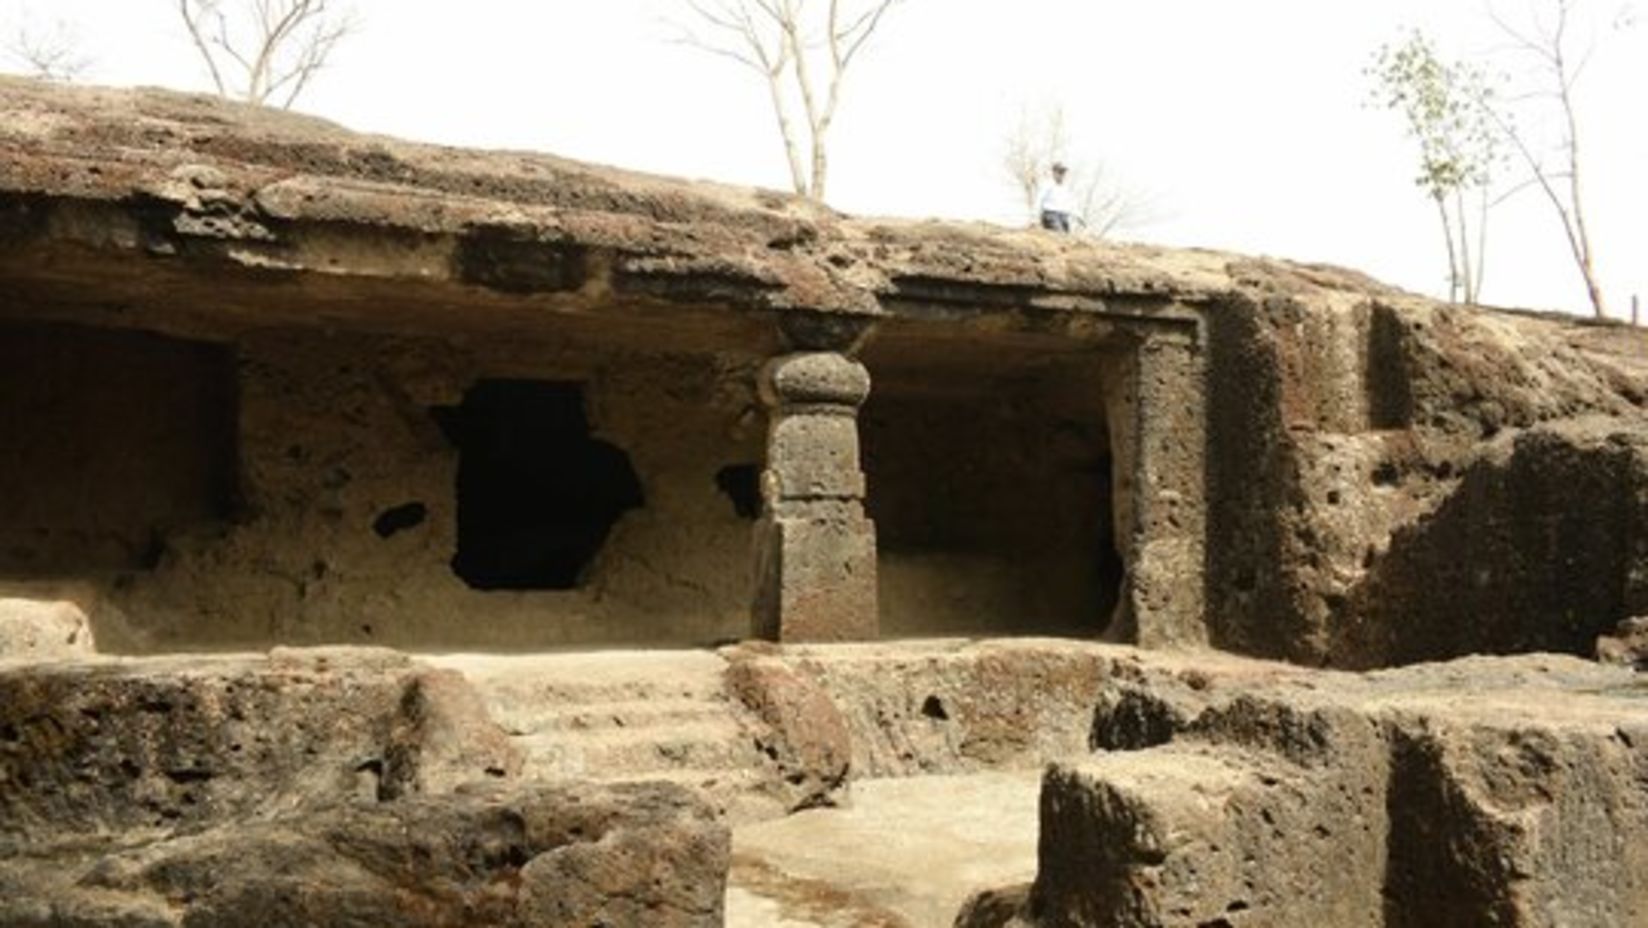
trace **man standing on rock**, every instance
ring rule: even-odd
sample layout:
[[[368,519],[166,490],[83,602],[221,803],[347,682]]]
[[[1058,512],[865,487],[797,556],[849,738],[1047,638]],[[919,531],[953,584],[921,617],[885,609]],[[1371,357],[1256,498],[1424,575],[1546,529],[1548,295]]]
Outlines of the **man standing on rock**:
[[[1052,181],[1043,186],[1037,199],[1042,229],[1068,234],[1071,230],[1071,222],[1074,211],[1074,199],[1065,183],[1068,172],[1067,166],[1060,162],[1055,162],[1051,167]]]

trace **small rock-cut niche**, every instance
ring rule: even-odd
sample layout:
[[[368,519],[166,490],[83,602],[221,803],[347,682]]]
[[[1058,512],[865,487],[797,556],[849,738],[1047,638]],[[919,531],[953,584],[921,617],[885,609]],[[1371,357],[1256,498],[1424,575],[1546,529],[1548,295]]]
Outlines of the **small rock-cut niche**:
[[[735,464],[721,468],[715,475],[716,486],[731,502],[738,518],[753,520],[760,517],[762,506],[760,491],[760,466],[753,464]]]
[[[580,383],[495,378],[476,382],[459,406],[432,410],[448,439],[460,450],[457,478],[457,551],[451,563],[456,575],[477,590],[563,590],[576,588],[616,521],[625,511],[643,505],[642,489],[627,454],[614,445],[591,437]]]
[[[380,538],[387,539],[397,534],[422,524],[427,519],[427,507],[422,502],[412,502],[393,507],[384,511],[378,515],[373,524],[374,531]]]

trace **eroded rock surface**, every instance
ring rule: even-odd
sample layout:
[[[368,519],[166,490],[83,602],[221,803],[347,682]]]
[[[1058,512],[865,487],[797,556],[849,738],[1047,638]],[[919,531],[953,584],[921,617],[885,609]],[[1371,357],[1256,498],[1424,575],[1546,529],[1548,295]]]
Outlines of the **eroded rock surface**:
[[[79,847],[12,857],[0,869],[0,924],[12,926],[78,925],[86,928],[271,925],[429,926],[467,924],[522,926],[654,925],[687,928],[720,925],[728,849],[727,832],[690,793],[678,786],[548,787],[467,791],[381,803],[328,804],[249,822],[194,830],[142,846]]]
[[[1365,668],[1488,653],[1548,650],[1588,655],[1595,637],[1644,609],[1648,468],[1648,334],[1627,327],[1447,306],[1388,291],[1343,289],[1344,279],[1275,265],[1253,269],[1252,287],[1210,314],[1209,629],[1215,646],[1318,665]]]
[[[93,629],[85,610],[73,600],[40,598],[38,594],[25,597],[7,596],[0,590],[0,660],[45,660],[89,657],[95,653]]]
[[[1635,617],[1622,622],[1608,635],[1600,636],[1597,641],[1597,658],[1604,663],[1631,666],[1638,670],[1648,670],[1648,617]]]
[[[523,781],[524,751],[497,724],[465,676],[385,650],[276,651],[266,657],[183,657],[9,666],[0,673],[0,924],[113,926],[242,925],[251,913],[275,925],[719,925],[729,834],[705,800],[683,786]]]
[[[0,677],[0,840],[8,843],[137,829],[168,830],[281,813],[318,798],[357,795],[370,799],[449,788],[457,782],[503,778],[519,766],[519,758],[487,716],[475,713],[465,685],[386,650],[340,649],[316,651],[276,651],[265,658],[172,658],[12,667]]]
[[[1478,659],[1363,677],[1323,675],[1244,692],[1218,694],[1165,745],[1054,765],[1043,786],[1040,866],[1032,897],[1017,913],[1044,926],[1180,926],[1266,924],[1379,925],[1619,925],[1648,919],[1648,871],[1638,837],[1648,825],[1648,799],[1640,789],[1648,758],[1639,729],[1648,722],[1644,691],[1630,676],[1559,657],[1497,662]]]
[[[1050,640],[728,649],[723,652],[448,658],[435,667],[391,651],[278,651],[266,657],[180,657],[6,666],[0,673],[0,924],[105,926],[233,923],[229,913],[264,905],[277,925],[359,913],[363,924],[454,924],[455,912],[482,912],[494,924],[717,924],[729,872],[739,917],[836,926],[830,900],[891,925],[941,923],[965,911],[968,925],[1624,925],[1647,915],[1648,693],[1636,672],[1553,655],[1472,659],[1363,674],[1315,670],[1201,652],[1166,653]]]

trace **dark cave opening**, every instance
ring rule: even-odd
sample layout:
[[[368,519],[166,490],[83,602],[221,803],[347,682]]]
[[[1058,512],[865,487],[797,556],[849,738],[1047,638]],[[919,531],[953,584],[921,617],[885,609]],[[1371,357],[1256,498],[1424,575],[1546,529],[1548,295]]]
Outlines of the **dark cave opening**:
[[[0,493],[0,571],[26,576],[105,570],[152,570],[159,565],[174,534],[231,519],[238,503],[238,391],[235,353],[229,346],[138,331],[108,330],[64,324],[0,325],[0,396],[5,402],[5,425],[0,431],[0,485],[11,492]]]
[[[511,379],[488,379],[475,382],[460,405],[432,410],[448,439],[460,450],[457,477],[457,545],[451,568],[467,585],[478,590],[567,590],[577,588],[615,523],[625,511],[644,505],[641,485],[627,454],[615,445],[592,437],[581,383]]]
[[[987,383],[953,382],[943,390],[909,386],[888,375],[861,417],[870,490],[867,507],[876,524],[880,554],[879,577],[883,630],[893,636],[948,634],[1049,634],[1091,637],[1103,630],[1118,599],[1124,567],[1114,537],[1113,463],[1099,379],[1090,366]]]
[[[742,519],[754,520],[760,517],[762,510],[760,486],[761,466],[754,464],[736,464],[723,467],[715,475],[716,486],[730,501],[737,516]]]

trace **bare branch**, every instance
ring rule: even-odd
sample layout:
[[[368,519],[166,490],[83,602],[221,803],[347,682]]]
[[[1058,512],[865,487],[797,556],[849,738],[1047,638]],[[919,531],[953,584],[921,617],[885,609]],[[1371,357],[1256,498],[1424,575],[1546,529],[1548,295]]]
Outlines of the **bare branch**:
[[[822,200],[827,186],[829,134],[840,102],[843,77],[847,67],[880,23],[887,9],[901,0],[875,0],[866,10],[845,14],[843,0],[831,0],[824,6],[802,0],[682,0],[682,5],[701,28],[675,23],[677,42],[728,59],[761,72],[766,81],[781,140],[797,192]],[[805,121],[810,160],[804,165],[799,157],[800,139],[789,117],[790,109],[798,103]]]
[[[1595,316],[1606,318],[1606,304],[1596,268],[1584,201],[1580,133],[1574,93],[1596,50],[1594,37],[1580,48],[1576,62],[1568,44],[1575,26],[1573,0],[1547,0],[1554,19],[1548,26],[1539,18],[1539,6],[1534,7],[1532,31],[1515,27],[1490,6],[1490,18],[1530,63],[1528,69],[1544,89],[1537,96],[1553,101],[1556,109],[1554,137],[1558,138],[1559,168],[1548,168],[1524,133],[1504,114],[1494,113],[1500,131],[1530,171],[1530,178],[1511,192],[1537,185],[1551,206],[1565,236],[1573,261],[1583,280]]]
[[[1154,199],[1129,186],[1099,159],[1084,160],[1072,157],[1069,125],[1063,106],[1052,105],[1035,112],[1023,107],[1017,120],[1004,135],[1000,166],[1023,204],[1028,221],[1033,225],[1039,221],[1039,196],[1055,162],[1069,166],[1068,188],[1074,197],[1075,217],[1088,235],[1101,239],[1120,229],[1139,226],[1151,220],[1156,212]]]
[[[886,12],[902,0],[879,0],[876,6],[841,34],[841,38],[848,41],[848,47],[840,59],[840,68],[844,69],[857,54],[877,28]]]
[[[79,78],[91,65],[91,59],[79,53],[79,39],[74,29],[67,22],[59,21],[48,31],[32,30],[26,26],[19,27],[13,40],[5,48],[26,67],[30,75],[44,80],[58,82],[71,82]]]
[[[290,107],[328,61],[340,41],[355,31],[356,23],[351,13],[334,14],[327,0],[178,0],[179,12],[220,96],[238,98],[257,105],[268,105],[271,100],[282,96],[282,107]],[[234,70],[237,81],[232,83],[227,74]]]
[[[217,0],[179,0],[179,11],[192,40],[197,50],[207,66],[215,87],[220,96],[228,96],[228,92],[215,58],[207,44],[200,23],[200,17],[204,15],[213,15],[217,13]]]

